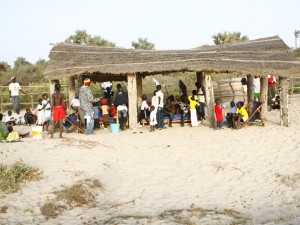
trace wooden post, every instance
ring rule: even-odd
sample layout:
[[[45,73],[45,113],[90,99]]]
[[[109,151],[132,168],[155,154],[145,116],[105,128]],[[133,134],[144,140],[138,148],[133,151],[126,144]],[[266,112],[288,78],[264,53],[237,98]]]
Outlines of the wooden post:
[[[214,95],[213,86],[211,78],[211,76],[207,74],[205,74],[204,79],[204,86],[206,94],[206,99],[207,109],[208,119],[211,128],[215,128],[216,126],[216,121],[214,109],[215,103]]]
[[[1,100],[0,105],[1,105],[0,109],[2,113],[4,111],[3,108],[4,110],[3,103],[4,103],[3,100],[3,96],[1,96]]]
[[[72,101],[75,97],[75,88],[76,90],[75,85],[75,77],[73,76],[72,75],[69,79],[69,103],[70,105]]]
[[[248,74],[247,77],[247,97],[248,103],[252,101],[254,101],[254,94],[253,79],[253,75]]]
[[[203,71],[199,71],[201,72],[197,71],[196,74],[197,82],[199,82],[201,86],[203,86],[204,78],[205,76]]]
[[[280,103],[280,121],[281,125],[286,126],[288,127],[289,123],[288,112],[288,90],[287,81],[287,77],[281,77],[280,75],[279,79]]]
[[[141,111],[140,105],[141,107],[142,101],[142,76],[137,76],[137,101],[138,111],[139,115]]]
[[[133,130],[136,130],[137,128],[137,90],[137,75],[135,74],[128,74],[127,77],[128,86],[127,84],[128,92],[128,97],[129,105],[128,109],[129,115],[129,128]]]
[[[261,102],[265,101],[266,103],[262,107],[262,114],[265,115],[267,111],[267,99],[268,85],[268,77],[269,76],[265,75],[261,77],[260,82],[261,87],[260,88],[260,100]]]

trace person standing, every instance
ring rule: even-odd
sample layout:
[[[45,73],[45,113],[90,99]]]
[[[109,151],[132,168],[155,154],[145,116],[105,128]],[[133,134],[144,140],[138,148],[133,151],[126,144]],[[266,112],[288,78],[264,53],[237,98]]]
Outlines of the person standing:
[[[272,99],[276,98],[275,97],[275,93],[276,79],[273,75],[268,75],[268,105],[270,105],[272,101]]]
[[[216,106],[215,104],[215,111],[217,122],[217,130],[223,129],[223,111],[221,105],[221,101],[220,99],[216,99],[215,102]]]
[[[63,126],[63,121],[66,117],[66,114],[64,104],[65,104],[64,99],[64,94],[60,93],[61,85],[58,83],[54,85],[55,93],[52,94],[52,98],[51,111],[53,115],[53,117],[54,125],[52,126],[51,137],[52,138],[53,138],[54,130],[57,123],[59,122],[60,130],[60,136],[58,137],[62,138]],[[42,104],[42,101],[41,102]]]
[[[198,101],[200,104],[199,110],[200,118],[199,117],[200,121],[206,120],[205,119],[205,91],[204,87],[199,83],[201,82],[196,82],[195,85],[197,89],[197,93]]]
[[[84,81],[84,85],[80,88],[79,93],[79,98],[81,107],[84,112],[84,113],[86,120],[86,135],[92,135],[93,133],[94,124],[93,115],[94,117],[93,103],[101,101],[100,100],[100,98],[94,98],[92,92],[90,88],[91,82],[92,81],[88,78],[85,78]]]
[[[200,103],[196,101],[195,96],[196,95],[190,95],[192,96],[188,96],[188,97],[190,104],[190,111],[191,125],[192,127],[196,127],[198,126],[198,122],[197,117],[196,107],[200,106]]]
[[[255,75],[253,80],[254,92],[254,101],[259,101],[260,99],[260,77],[256,76]]]
[[[167,128],[164,126],[163,113],[163,103],[164,95],[161,90],[161,85],[158,85],[156,86],[157,90],[156,95],[158,103],[157,108],[157,121],[158,129],[161,130],[163,128]]]
[[[27,93],[25,93],[22,89],[21,91],[21,86],[16,82],[16,78],[14,77],[11,78],[12,83],[9,84],[9,93],[10,99],[13,103],[14,112],[16,113],[19,108],[19,92],[21,92],[27,95]]]
[[[118,92],[117,92],[115,101],[115,105],[117,108],[118,117],[119,123],[121,127],[121,130],[126,130],[127,116],[128,118],[127,114],[128,108],[127,109],[128,103],[128,96],[127,92],[125,92],[124,93],[122,85],[118,87]]]

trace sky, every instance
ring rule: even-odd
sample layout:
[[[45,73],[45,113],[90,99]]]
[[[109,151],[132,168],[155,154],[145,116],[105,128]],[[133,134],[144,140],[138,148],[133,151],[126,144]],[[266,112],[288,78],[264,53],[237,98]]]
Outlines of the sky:
[[[131,48],[131,43],[141,37],[146,38],[154,44],[157,50],[176,49],[188,49],[206,44],[213,45],[212,35],[223,31],[240,32],[252,39],[267,37],[279,35],[289,47],[295,47],[294,30],[300,30],[300,4],[299,0],[207,0],[101,0],[0,0],[1,9],[0,18],[0,61],[5,61],[12,66],[17,57],[24,57],[27,61],[34,63],[40,59],[48,60],[49,52],[55,43],[62,42],[77,30],[86,30],[88,34],[100,36],[115,43],[118,47]]]

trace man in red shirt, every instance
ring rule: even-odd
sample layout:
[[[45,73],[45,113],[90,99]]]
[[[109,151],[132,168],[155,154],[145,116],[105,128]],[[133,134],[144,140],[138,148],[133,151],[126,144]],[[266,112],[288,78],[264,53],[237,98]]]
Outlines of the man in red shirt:
[[[268,105],[270,105],[272,101],[273,98],[275,98],[275,94],[276,78],[272,75],[268,75]]]

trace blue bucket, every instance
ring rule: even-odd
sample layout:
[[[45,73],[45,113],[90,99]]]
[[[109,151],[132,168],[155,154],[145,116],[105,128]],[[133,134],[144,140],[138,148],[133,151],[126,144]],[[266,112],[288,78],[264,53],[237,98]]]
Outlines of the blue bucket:
[[[110,124],[111,132],[114,134],[116,134],[120,132],[120,124]]]

